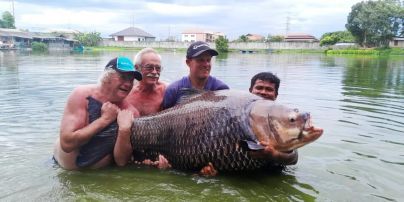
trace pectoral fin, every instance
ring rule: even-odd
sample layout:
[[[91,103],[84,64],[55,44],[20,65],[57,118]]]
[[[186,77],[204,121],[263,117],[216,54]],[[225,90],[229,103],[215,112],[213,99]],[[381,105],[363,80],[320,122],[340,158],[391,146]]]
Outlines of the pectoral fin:
[[[248,151],[253,151],[264,150],[265,147],[259,144],[258,142],[250,140],[241,140],[240,142],[240,146]]]

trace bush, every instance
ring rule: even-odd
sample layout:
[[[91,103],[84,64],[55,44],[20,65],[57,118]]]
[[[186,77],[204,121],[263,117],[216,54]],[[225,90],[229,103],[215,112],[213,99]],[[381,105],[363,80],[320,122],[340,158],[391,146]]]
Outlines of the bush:
[[[47,44],[46,44],[42,42],[32,42],[31,45],[33,51],[37,51],[42,52],[48,51],[48,48]]]
[[[228,41],[229,43],[228,39],[224,38],[226,37],[220,36],[219,37],[219,38],[215,40],[216,49],[220,52],[228,52]]]
[[[98,44],[102,39],[99,32],[92,32],[88,33],[79,33],[75,35],[74,39],[78,40],[80,44],[84,45],[85,46],[97,46]]]
[[[380,51],[372,49],[344,49],[342,50],[329,50],[325,53],[330,54],[346,54],[363,55],[380,55]]]

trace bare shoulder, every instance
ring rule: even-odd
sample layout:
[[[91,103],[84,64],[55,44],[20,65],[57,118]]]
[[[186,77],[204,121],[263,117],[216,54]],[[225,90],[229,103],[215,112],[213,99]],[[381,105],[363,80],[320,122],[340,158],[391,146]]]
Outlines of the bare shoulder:
[[[158,89],[162,91],[163,92],[165,92],[166,87],[167,89],[168,84],[169,83],[164,81],[160,81],[156,84],[158,85]]]
[[[96,88],[96,86],[94,85],[80,85],[75,88],[70,95],[67,102],[67,106],[77,106],[75,107],[81,106],[85,106],[86,102],[84,101],[88,96],[92,95]]]

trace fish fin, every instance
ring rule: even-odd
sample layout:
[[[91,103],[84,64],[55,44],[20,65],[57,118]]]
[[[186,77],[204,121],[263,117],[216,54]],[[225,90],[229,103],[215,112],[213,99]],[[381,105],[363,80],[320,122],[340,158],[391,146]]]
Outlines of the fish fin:
[[[256,151],[265,149],[265,147],[259,144],[255,141],[247,140],[241,140],[240,142],[240,146],[244,149],[246,149],[248,151]]]
[[[177,104],[180,104],[185,102],[189,100],[193,97],[202,93],[206,91],[202,90],[200,90],[193,88],[181,88],[179,91],[180,96],[177,102]]]

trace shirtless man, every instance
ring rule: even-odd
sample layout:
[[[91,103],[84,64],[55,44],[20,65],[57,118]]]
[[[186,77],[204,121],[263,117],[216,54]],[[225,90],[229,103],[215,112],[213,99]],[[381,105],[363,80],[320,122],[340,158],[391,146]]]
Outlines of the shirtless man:
[[[127,154],[122,152],[126,148],[131,147],[129,139],[130,139],[132,121],[134,116],[139,116],[139,112],[124,99],[129,93],[132,88],[134,79],[141,80],[143,75],[135,70],[132,62],[127,57],[119,57],[111,60],[107,65],[97,84],[79,86],[73,90],[67,101],[61,122],[60,131],[60,136],[55,143],[54,152],[54,158],[62,168],[69,170],[84,168],[98,168],[107,166],[115,161],[118,165],[126,164]],[[96,135],[100,133],[106,128],[111,127],[116,120],[119,127],[118,134],[114,147],[111,148],[104,153],[105,147],[93,143],[93,140],[101,137]],[[79,159],[83,149],[96,148],[96,151],[104,152],[96,157],[83,155],[83,159]],[[88,112],[92,110],[99,114],[99,117],[91,117],[93,113]],[[88,163],[89,158],[92,162]]]
[[[154,49],[150,48],[144,48],[136,54],[134,60],[136,69],[143,75],[143,79],[134,86],[129,94],[124,100],[129,103],[135,107],[139,112],[140,116],[144,116],[156,113],[162,110],[162,104],[163,98],[167,84],[163,82],[159,81],[160,74],[162,70],[161,63],[161,57]],[[162,169],[170,167],[167,160],[160,154],[158,161],[152,161],[148,159],[142,162],[145,164],[150,165],[154,165]],[[127,148],[124,152],[128,153],[132,153],[132,148]],[[129,155],[128,160],[128,161],[130,157]]]
[[[135,85],[130,93],[125,100],[134,106],[139,112],[141,116],[152,114],[161,111],[161,106],[165,90],[167,85],[163,82],[159,81],[160,74],[162,70],[161,63],[161,57],[154,49],[150,48],[144,48],[136,54],[134,61],[137,71],[141,72],[143,76],[143,79]]]

